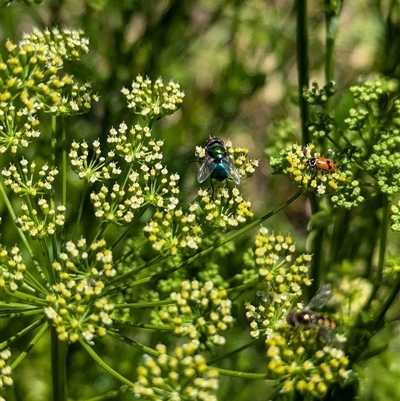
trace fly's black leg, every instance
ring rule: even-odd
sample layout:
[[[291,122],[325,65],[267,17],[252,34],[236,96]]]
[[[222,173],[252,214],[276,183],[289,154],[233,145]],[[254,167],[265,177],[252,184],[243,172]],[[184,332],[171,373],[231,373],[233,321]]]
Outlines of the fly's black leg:
[[[215,201],[214,193],[215,193],[214,187],[212,182],[212,178],[210,176],[210,180],[212,192],[212,200]]]

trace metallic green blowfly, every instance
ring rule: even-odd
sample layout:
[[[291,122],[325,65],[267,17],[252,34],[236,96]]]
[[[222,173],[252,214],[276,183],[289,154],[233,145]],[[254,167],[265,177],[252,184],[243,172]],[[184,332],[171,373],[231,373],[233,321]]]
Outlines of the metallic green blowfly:
[[[214,187],[212,182],[212,178],[218,181],[222,181],[226,179],[231,179],[238,185],[241,180],[240,175],[237,169],[234,165],[234,161],[228,154],[223,141],[216,137],[207,139],[205,149],[206,155],[198,172],[197,177],[198,182],[201,183],[205,181],[209,176],[210,178],[212,193],[212,197],[214,201]]]

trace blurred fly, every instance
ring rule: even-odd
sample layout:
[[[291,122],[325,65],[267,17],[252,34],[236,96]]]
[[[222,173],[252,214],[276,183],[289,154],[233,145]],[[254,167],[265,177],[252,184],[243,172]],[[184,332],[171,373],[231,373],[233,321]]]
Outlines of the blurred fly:
[[[223,181],[226,179],[230,179],[238,185],[241,179],[238,171],[234,164],[233,159],[228,154],[223,141],[215,136],[207,140],[205,150],[206,155],[198,172],[197,177],[197,181],[200,183],[204,182],[209,176],[210,178],[212,193],[212,197],[214,200],[214,187],[212,182],[212,178],[218,181]]]
[[[315,328],[319,330],[322,338],[326,341],[330,339],[332,331],[336,329],[338,325],[335,321],[325,314],[316,312],[314,311],[322,309],[332,296],[332,288],[331,284],[325,284],[316,293],[304,310],[295,312],[296,311],[290,311],[287,316],[287,323],[293,327],[301,326],[305,328]]]

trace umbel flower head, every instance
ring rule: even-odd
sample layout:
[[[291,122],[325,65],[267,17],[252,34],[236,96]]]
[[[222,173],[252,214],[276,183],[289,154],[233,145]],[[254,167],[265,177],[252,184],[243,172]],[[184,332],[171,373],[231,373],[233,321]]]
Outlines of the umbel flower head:
[[[232,302],[228,299],[226,290],[215,288],[212,281],[201,283],[196,280],[190,281],[182,281],[182,292],[174,292],[170,295],[173,305],[166,306],[161,309],[158,314],[158,318],[165,324],[174,326],[174,334],[181,336],[187,336],[192,339],[197,339],[201,342],[201,346],[209,348],[225,344],[225,338],[220,334],[230,328],[233,322],[233,318],[231,312]]]
[[[158,78],[154,83],[147,77],[144,78],[139,74],[132,83],[132,90],[130,91],[125,88],[122,89],[122,93],[126,98],[128,103],[128,107],[136,114],[142,115],[146,120],[157,119],[165,116],[174,114],[183,101],[184,94],[180,89],[180,85],[172,81],[165,85],[162,79]]]
[[[40,133],[37,129],[39,122],[37,115],[38,111],[42,109],[55,115],[73,115],[87,112],[91,107],[91,103],[98,100],[97,95],[91,94],[90,83],[80,84],[75,82],[72,76],[60,76],[59,72],[64,66],[65,61],[79,59],[82,54],[88,52],[88,39],[83,37],[83,32],[65,29],[55,29],[43,31],[35,28],[32,33],[26,33],[17,45],[8,40],[5,45],[7,53],[6,57],[0,56],[0,104],[2,112],[0,114],[0,153],[8,151],[15,154],[18,148],[26,148],[32,140],[39,137]]]
[[[168,355],[166,346],[162,344],[157,345],[156,349],[159,354],[156,358],[148,355],[144,355],[144,362],[137,369],[138,378],[133,389],[136,398],[147,400],[160,401],[166,400],[175,401],[217,401],[216,392],[219,389],[218,370],[207,366],[204,357],[197,353],[200,345],[198,340],[193,340],[175,348],[173,355]]]
[[[267,228],[261,227],[255,238],[253,250],[253,257],[254,265],[252,271],[244,271],[242,276],[246,282],[259,278],[266,284],[266,290],[259,292],[261,299],[260,305],[256,306],[249,302],[246,302],[246,317],[250,320],[251,334],[252,338],[257,338],[265,333],[269,335],[275,330],[275,326],[285,317],[294,300],[303,294],[301,285],[310,285],[311,281],[308,277],[309,268],[312,256],[306,253],[296,257],[294,255],[296,249],[293,240],[290,236],[284,236],[280,234],[269,233]]]
[[[265,341],[266,347],[267,367],[271,374],[278,379],[281,384],[281,393],[292,393],[296,391],[306,398],[311,397],[321,398],[325,396],[330,386],[335,383],[342,385],[346,383],[354,373],[350,370],[348,370],[349,360],[343,351],[329,344],[322,345],[318,339],[320,335],[316,329],[306,330],[281,325],[281,328],[270,335]]]
[[[53,262],[53,267],[56,277],[56,281],[46,299],[48,305],[45,309],[45,313],[56,329],[60,340],[75,342],[82,336],[88,343],[92,344],[95,337],[104,337],[107,333],[106,328],[112,325],[111,315],[115,306],[107,298],[101,295],[107,281],[116,275],[116,271],[114,267],[112,251],[107,249],[105,240],[99,240],[88,247],[85,239],[81,238],[75,245],[72,241],[67,243],[65,252],[59,254],[57,261]]]
[[[300,188],[313,191],[318,195],[323,195],[327,193],[334,193],[342,185],[346,182],[346,174],[340,171],[339,165],[329,158],[321,158],[320,154],[314,151],[314,145],[310,144],[305,147],[295,144],[292,147],[287,149],[285,158],[287,165],[284,171]]]

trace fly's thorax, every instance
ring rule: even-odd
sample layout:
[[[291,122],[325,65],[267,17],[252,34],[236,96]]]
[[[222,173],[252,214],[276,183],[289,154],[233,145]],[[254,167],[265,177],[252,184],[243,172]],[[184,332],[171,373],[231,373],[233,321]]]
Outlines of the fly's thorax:
[[[314,327],[326,327],[332,329],[336,329],[338,326],[336,322],[328,316],[324,314],[316,313],[312,311],[308,310],[297,312],[290,312],[287,316],[287,323],[293,326]]]
[[[224,147],[218,143],[216,143],[211,145],[206,148],[207,154],[212,158],[216,160],[220,160],[226,157],[227,153]]]

